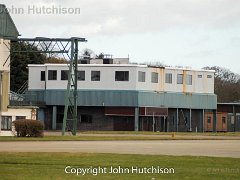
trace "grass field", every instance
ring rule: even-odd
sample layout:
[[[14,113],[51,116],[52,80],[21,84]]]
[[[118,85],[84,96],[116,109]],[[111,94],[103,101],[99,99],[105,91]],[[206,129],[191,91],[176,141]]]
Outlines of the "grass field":
[[[240,133],[181,133],[179,132],[174,134],[173,138],[173,133],[151,132],[143,132],[121,131],[108,131],[102,131],[104,132],[98,131],[88,131],[86,132],[82,132],[77,134],[77,136],[72,136],[70,133],[66,133],[66,136],[61,136],[61,132],[47,132],[45,136],[43,138],[17,137],[13,137],[7,136],[9,137],[0,136],[0,142],[3,141],[90,141],[113,140],[211,140],[232,139],[232,138],[240,140]]]
[[[185,157],[167,156],[139,155],[92,154],[80,153],[6,153],[0,152],[0,175],[1,179],[69,179],[121,179],[137,179],[135,180],[144,179],[156,180],[159,179],[231,179],[239,179],[240,175],[240,159],[228,158],[198,157],[184,156]],[[159,166],[165,168],[174,168],[175,172],[174,174],[162,174],[146,173],[142,174],[132,173],[112,174],[108,173],[111,166],[116,167],[120,166],[122,167],[131,169],[132,166],[144,167]],[[99,174],[95,176],[91,174],[81,175],[77,176],[76,174],[66,174],[64,170],[67,165],[76,168],[88,168],[92,166],[97,167],[106,167],[107,169],[106,174]]]

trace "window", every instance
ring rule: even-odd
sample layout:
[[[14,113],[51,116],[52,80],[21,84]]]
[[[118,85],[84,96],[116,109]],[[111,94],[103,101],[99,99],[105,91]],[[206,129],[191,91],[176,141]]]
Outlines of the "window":
[[[115,81],[129,81],[129,71],[116,71],[115,74]]]
[[[165,76],[165,83],[173,84],[172,83],[172,73],[166,73]]]
[[[207,118],[207,123],[211,123],[211,117],[209,115]]]
[[[158,83],[158,73],[154,72],[152,72],[151,75],[151,82],[154,83]]]
[[[198,78],[202,78],[202,75],[198,75]]]
[[[26,116],[16,116],[16,120],[19,120],[26,119]]]
[[[192,75],[188,75],[187,73],[186,78],[186,84],[188,85],[192,85]]]
[[[138,82],[145,82],[145,72],[139,71],[138,72]]]
[[[92,115],[81,115],[80,117],[81,123],[92,123]]]
[[[207,78],[212,78],[212,75],[207,75]]]
[[[48,73],[48,80],[57,80],[57,70],[49,70]]]
[[[41,81],[45,81],[45,71],[41,71]]]
[[[11,130],[12,128],[12,117],[10,116],[2,116],[1,125],[1,130]]]
[[[100,71],[92,71],[91,74],[91,81],[100,81]]]
[[[222,123],[225,124],[226,124],[226,117],[222,117]]]
[[[78,71],[78,73],[77,77],[78,81],[85,81],[85,71]]]
[[[61,80],[68,80],[68,75],[69,71],[67,70],[62,70],[61,73]]]
[[[183,74],[177,74],[177,84],[183,84]]]

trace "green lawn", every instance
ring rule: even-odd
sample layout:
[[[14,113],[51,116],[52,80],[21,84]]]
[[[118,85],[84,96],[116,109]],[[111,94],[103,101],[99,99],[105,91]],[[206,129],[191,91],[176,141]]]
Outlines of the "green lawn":
[[[179,157],[175,156],[164,156],[142,155],[130,155],[108,154],[98,154],[76,153],[6,153],[0,152],[0,179],[68,179],[116,179],[128,179],[126,180],[135,179],[137,180],[142,179],[154,180],[155,179],[193,179],[239,179],[240,175],[240,159],[228,158],[200,157],[183,156]],[[140,174],[133,173],[119,174],[112,174],[108,173],[111,166],[116,167],[120,166],[123,168],[127,168],[131,169],[132,166],[145,167],[157,166],[165,168],[175,168],[175,174],[146,174],[148,173]],[[107,169],[106,174],[99,174],[95,176],[91,174],[77,176],[76,174],[66,174],[64,170],[66,166],[70,166],[76,168],[102,167]]]

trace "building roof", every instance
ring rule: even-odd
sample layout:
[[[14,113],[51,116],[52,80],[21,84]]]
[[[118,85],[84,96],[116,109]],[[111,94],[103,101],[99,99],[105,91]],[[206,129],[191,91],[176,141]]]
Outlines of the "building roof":
[[[20,35],[10,15],[5,5],[1,4],[0,5],[0,38],[9,39],[17,38]]]
[[[149,68],[160,68],[172,70],[183,70],[190,71],[205,72],[209,72],[213,73],[215,72],[214,70],[194,69],[185,68],[169,67],[157,67],[149,66],[145,64],[133,64],[129,63],[131,64],[78,64],[79,67],[132,67]],[[67,65],[68,64],[47,63],[45,64],[28,64],[28,67],[47,67],[45,66],[52,67],[66,67]]]

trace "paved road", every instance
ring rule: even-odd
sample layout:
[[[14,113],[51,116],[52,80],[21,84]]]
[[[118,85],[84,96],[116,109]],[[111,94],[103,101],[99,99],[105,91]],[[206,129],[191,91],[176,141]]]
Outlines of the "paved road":
[[[240,140],[162,140],[160,141],[63,141],[31,142],[0,142],[0,152],[77,152],[100,153],[110,153],[133,154],[141,154],[164,155],[175,155],[179,156],[181,155],[204,156],[227,157],[231,157],[240,158]]]

